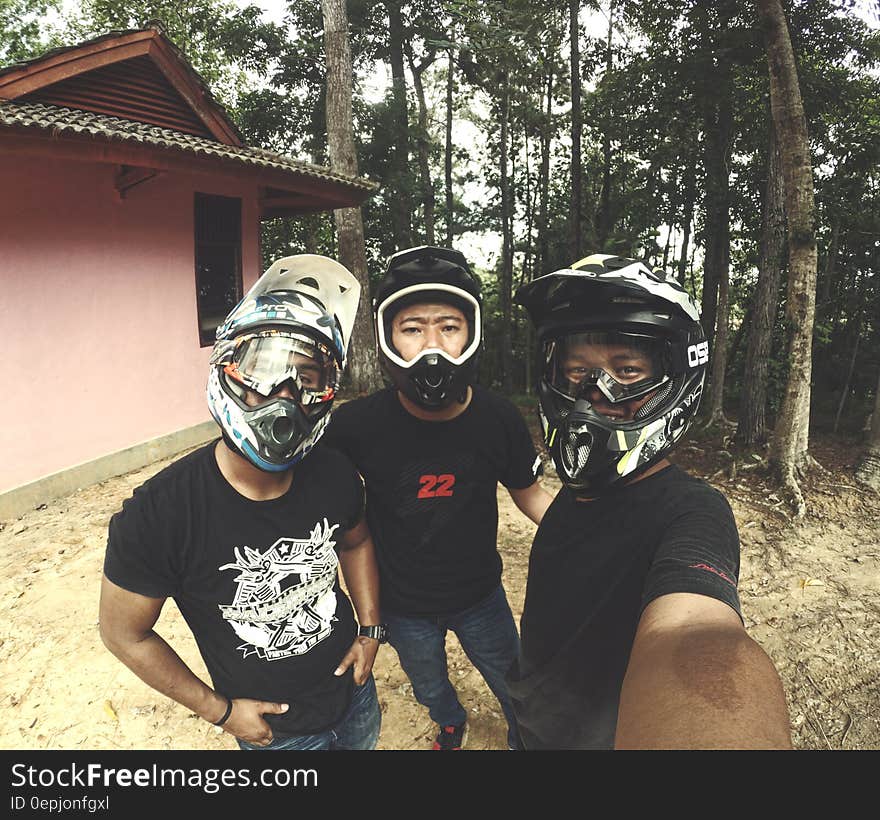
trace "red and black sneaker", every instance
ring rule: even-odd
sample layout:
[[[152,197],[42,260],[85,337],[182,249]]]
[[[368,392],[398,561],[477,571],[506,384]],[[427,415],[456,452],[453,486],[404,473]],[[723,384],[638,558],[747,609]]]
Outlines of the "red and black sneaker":
[[[467,732],[466,723],[459,725],[449,725],[441,727],[434,742],[433,750],[462,750]]]

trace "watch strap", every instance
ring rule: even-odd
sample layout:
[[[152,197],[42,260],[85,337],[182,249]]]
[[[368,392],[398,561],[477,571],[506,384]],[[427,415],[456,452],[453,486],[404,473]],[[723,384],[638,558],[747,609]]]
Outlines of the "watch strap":
[[[387,642],[387,630],[385,624],[374,625],[360,626],[357,634],[362,637],[367,637],[378,640],[380,644]]]

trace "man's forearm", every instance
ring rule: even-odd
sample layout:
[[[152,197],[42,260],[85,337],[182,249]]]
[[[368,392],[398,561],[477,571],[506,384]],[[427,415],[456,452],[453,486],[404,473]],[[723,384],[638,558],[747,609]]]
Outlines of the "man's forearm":
[[[539,526],[547,509],[553,501],[553,497],[537,481],[530,487],[519,490],[507,490],[518,509],[534,523]]]
[[[693,628],[641,635],[634,645],[621,694],[615,748],[646,749],[791,749],[791,738],[788,712],[781,680],[766,653],[742,629]]]
[[[359,623],[363,625],[374,625],[379,623],[381,619],[379,605],[379,578],[372,541],[368,538],[357,545],[340,551],[340,565]]]
[[[174,700],[209,722],[214,722],[221,718],[226,708],[226,701],[194,674],[167,642],[156,633],[152,631],[141,640],[123,643],[104,636],[104,642],[108,649],[142,680],[156,690]]]

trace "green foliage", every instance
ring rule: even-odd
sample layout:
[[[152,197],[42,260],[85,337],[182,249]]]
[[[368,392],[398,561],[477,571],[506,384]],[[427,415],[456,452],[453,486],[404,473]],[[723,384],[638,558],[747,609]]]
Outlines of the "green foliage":
[[[65,44],[56,29],[46,25],[47,16],[52,12],[58,14],[61,7],[61,0],[0,0],[0,66],[4,66],[17,62],[31,59],[38,56],[47,50]]]

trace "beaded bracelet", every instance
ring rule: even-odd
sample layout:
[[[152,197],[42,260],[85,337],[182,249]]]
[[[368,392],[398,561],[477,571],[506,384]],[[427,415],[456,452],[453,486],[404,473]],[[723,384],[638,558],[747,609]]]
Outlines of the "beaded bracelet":
[[[227,721],[231,714],[233,707],[233,701],[229,697],[224,695],[227,701],[227,707],[222,717],[217,721],[212,724],[216,726],[221,726]]]

